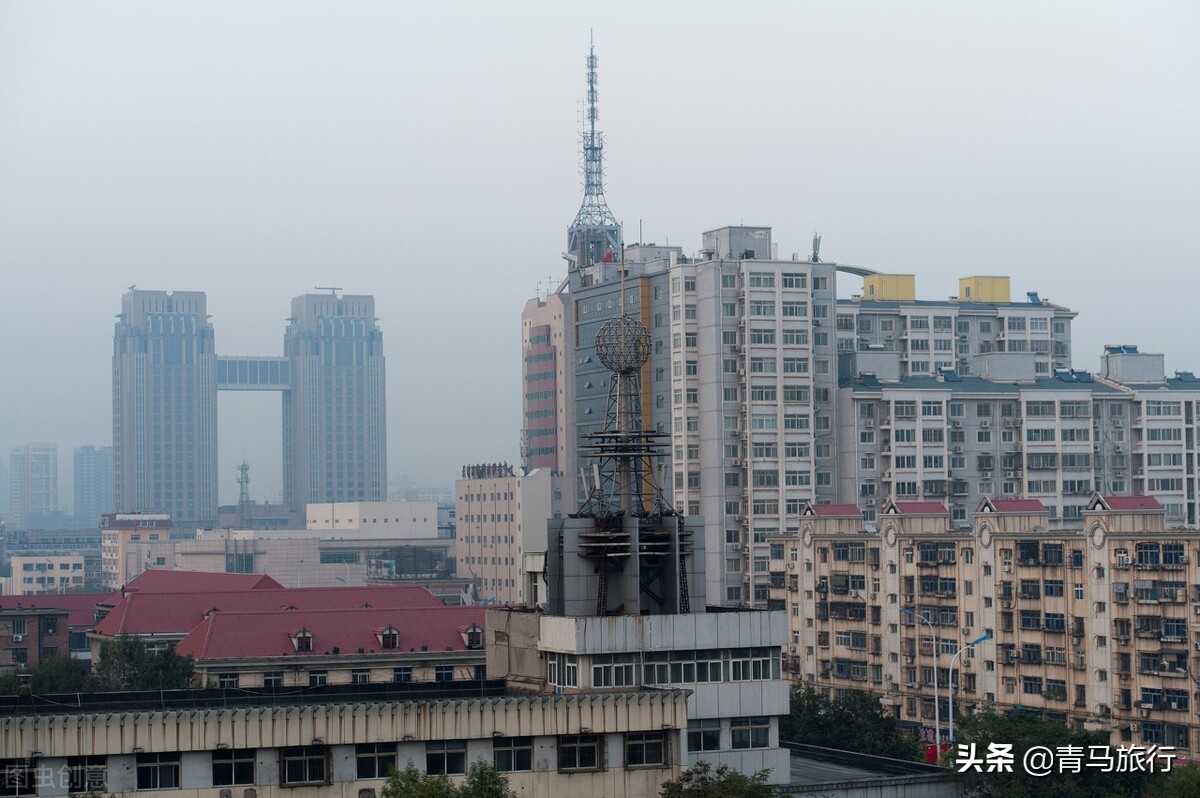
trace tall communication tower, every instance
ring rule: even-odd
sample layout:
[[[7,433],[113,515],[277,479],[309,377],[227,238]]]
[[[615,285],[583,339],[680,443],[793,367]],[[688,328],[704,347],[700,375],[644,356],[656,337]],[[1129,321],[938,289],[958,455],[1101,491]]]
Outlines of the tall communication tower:
[[[584,179],[584,195],[582,204],[568,232],[568,259],[573,270],[602,261],[611,261],[619,255],[620,239],[620,228],[605,199],[603,184],[604,173],[603,158],[604,136],[596,127],[598,117],[597,86],[597,61],[593,42],[590,46],[586,62],[587,70],[587,96],[584,126],[580,134],[581,148],[581,166]]]

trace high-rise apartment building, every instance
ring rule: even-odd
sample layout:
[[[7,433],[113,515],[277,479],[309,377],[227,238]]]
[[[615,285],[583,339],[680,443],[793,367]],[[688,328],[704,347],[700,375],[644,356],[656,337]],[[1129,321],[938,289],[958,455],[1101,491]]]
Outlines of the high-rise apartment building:
[[[528,468],[546,468],[559,473],[572,473],[575,467],[575,426],[571,387],[574,373],[574,350],[572,345],[574,330],[573,303],[565,283],[560,289],[528,301],[522,313],[522,359],[523,395],[522,464]]]
[[[217,391],[276,391],[282,394],[284,501],[299,524],[306,504],[321,501],[380,501],[386,498],[386,439],[383,336],[376,323],[373,297],[336,294],[304,295],[293,300],[283,356],[217,356],[204,293],[130,290],[122,299],[122,312],[115,330],[113,370],[113,443],[115,503],[117,512],[166,512],[181,533],[212,525],[217,517]]]
[[[646,427],[671,435],[670,466],[664,480],[675,507],[685,514],[705,517],[707,592],[715,603],[766,603],[769,591],[766,536],[786,528],[806,501],[831,501],[835,495],[835,394],[837,387],[836,341],[833,329],[837,265],[816,260],[774,260],[770,227],[725,227],[705,233],[699,258],[686,257],[678,247],[636,246],[627,249],[621,262],[598,262],[571,274],[577,329],[575,394],[577,427],[581,436],[603,427],[609,386],[594,351],[594,335],[605,322],[624,311],[637,314],[651,334],[651,356],[641,372]]]
[[[896,353],[899,376],[927,376],[951,369],[964,376],[974,374],[973,357],[993,353],[1029,353],[1032,357],[1034,376],[1049,377],[1057,369],[1071,369],[1070,325],[1077,313],[1041,298],[1037,293],[1027,293],[1027,301],[1012,302],[1009,276],[978,276],[959,279],[959,295],[945,300],[916,300],[914,275],[864,273],[862,294],[838,302],[836,324],[838,353],[858,353],[864,357],[877,353]]]
[[[115,326],[113,365],[113,414],[114,482],[116,509],[121,512],[154,510],[168,513],[181,530],[211,525],[217,513],[217,358],[214,348],[214,333],[203,292],[130,290],[122,298],[122,311]]]
[[[10,516],[18,526],[23,527],[32,520],[48,517],[58,509],[58,476],[57,445],[50,443],[31,443],[12,447],[9,460],[10,492]]]
[[[1196,528],[1198,479],[1197,416],[1200,382],[1190,371],[1166,378],[1161,355],[1141,353],[1133,346],[1107,347],[1099,376],[1057,367],[1050,377],[1039,376],[1041,360],[1031,352],[991,352],[970,357],[970,377],[948,369],[935,376],[900,376],[899,352],[859,352],[842,356],[843,380],[838,399],[842,427],[838,436],[838,501],[856,504],[871,523],[886,500],[945,502],[954,525],[968,528],[983,497],[1038,500],[1045,508],[1052,528],[1077,523],[1093,490],[1116,496],[1154,495],[1163,505],[1167,524]]]
[[[74,454],[74,513],[76,522],[93,527],[97,526],[101,515],[105,513],[113,512],[114,506],[113,463],[113,448],[109,446],[88,446],[75,447]]]
[[[284,501],[288,507],[301,510],[310,502],[383,501],[387,499],[385,369],[381,332],[376,323],[374,297],[331,294],[309,294],[293,299],[284,345],[292,382],[283,395],[283,437]]]

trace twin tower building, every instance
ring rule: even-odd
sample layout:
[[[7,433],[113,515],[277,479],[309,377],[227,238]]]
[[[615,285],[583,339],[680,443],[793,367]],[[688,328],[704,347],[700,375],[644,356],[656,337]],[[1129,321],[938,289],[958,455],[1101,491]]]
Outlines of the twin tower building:
[[[307,502],[386,500],[385,358],[372,297],[327,293],[303,295],[292,300],[281,356],[220,356],[203,292],[129,290],[123,297],[114,336],[113,371],[113,426],[115,499],[118,512],[169,512],[175,527],[182,530],[212,527],[218,514],[218,391],[275,391],[281,395],[284,502],[296,520],[302,518]]]

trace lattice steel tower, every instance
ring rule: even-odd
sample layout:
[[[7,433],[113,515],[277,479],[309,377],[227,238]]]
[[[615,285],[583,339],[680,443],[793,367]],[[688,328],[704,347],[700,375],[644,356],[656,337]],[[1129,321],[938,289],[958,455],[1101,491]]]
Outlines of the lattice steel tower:
[[[587,97],[584,127],[580,134],[581,148],[581,166],[584,179],[584,195],[582,204],[568,232],[568,258],[571,270],[602,261],[611,261],[619,257],[621,242],[620,227],[605,200],[603,184],[604,171],[603,160],[604,136],[596,127],[598,115],[597,90],[597,60],[592,43],[587,58]]]
[[[605,430],[583,436],[580,446],[583,455],[595,460],[589,496],[575,517],[593,519],[592,527],[578,532],[578,554],[595,565],[597,577],[596,614],[690,612],[690,602],[686,558],[694,553],[693,532],[666,501],[656,478],[656,460],[663,456],[658,442],[668,434],[644,429],[641,405],[641,371],[650,354],[650,333],[635,317],[625,313],[607,322],[596,335],[595,346],[599,360],[612,371]],[[618,579],[631,581],[627,589],[618,590],[619,597],[637,596],[637,606],[610,607],[609,583],[615,571]]]

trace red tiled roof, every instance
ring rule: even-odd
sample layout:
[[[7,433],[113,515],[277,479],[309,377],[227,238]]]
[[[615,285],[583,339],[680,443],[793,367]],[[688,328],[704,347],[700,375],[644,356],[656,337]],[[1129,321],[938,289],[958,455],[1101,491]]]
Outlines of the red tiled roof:
[[[192,656],[199,661],[330,654],[346,655],[417,651],[442,652],[448,650],[461,651],[467,649],[463,632],[473,625],[483,630],[486,608],[480,606],[442,607],[437,608],[383,609],[351,609],[281,612],[217,613],[209,616],[175,647],[176,654]],[[399,643],[396,649],[383,649],[378,635],[391,626],[399,632]],[[302,630],[312,633],[312,651],[296,652],[292,636]]]
[[[118,602],[122,596],[118,593],[76,593],[64,594],[16,596],[0,596],[0,606],[6,609],[12,608],[18,605],[23,607],[63,609],[68,612],[68,626],[90,628],[95,624],[95,611],[97,604],[106,604]]]
[[[898,512],[904,515],[943,515],[948,513],[947,509],[941,502],[933,501],[916,501],[912,502],[894,502],[895,506]]]
[[[394,586],[270,589],[246,591],[211,591],[184,593],[148,593],[138,592],[127,594],[95,629],[97,633],[109,636],[124,634],[146,635],[150,634],[187,635],[213,610],[229,613],[266,612],[291,608],[304,611],[341,610],[368,608],[415,609],[439,608],[444,606],[428,589],[415,585]]]
[[[1104,496],[1103,500],[1110,510],[1163,510],[1163,505],[1153,496]]]
[[[195,592],[206,591],[236,591],[266,589],[280,589],[285,587],[267,574],[248,574],[217,572],[180,571],[167,569],[149,569],[130,580],[124,587],[125,592],[162,593]]]
[[[1040,500],[1034,499],[988,499],[997,513],[1038,513],[1046,511],[1046,507]]]
[[[862,512],[858,506],[853,504],[811,504],[810,506],[814,514],[818,516],[861,516]]]

